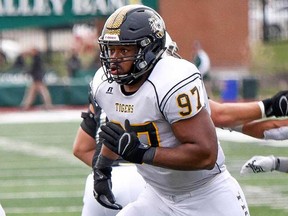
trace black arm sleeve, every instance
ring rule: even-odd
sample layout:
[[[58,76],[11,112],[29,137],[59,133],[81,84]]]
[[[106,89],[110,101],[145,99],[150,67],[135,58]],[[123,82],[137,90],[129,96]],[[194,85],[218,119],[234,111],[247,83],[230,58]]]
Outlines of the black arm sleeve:
[[[96,135],[96,132],[99,127],[99,124],[95,118],[95,116],[89,109],[88,112],[82,112],[81,114],[81,118],[82,116],[83,120],[80,125],[83,130],[94,139],[95,139]]]
[[[88,111],[89,112],[82,112],[81,116],[83,119],[83,120],[80,125],[83,130],[94,139],[95,139],[97,130],[99,129],[100,125],[100,121],[101,109],[96,102],[95,100],[94,102],[92,91],[90,85],[89,86],[88,97],[89,101],[92,105],[94,110],[94,112],[93,114],[89,108]]]

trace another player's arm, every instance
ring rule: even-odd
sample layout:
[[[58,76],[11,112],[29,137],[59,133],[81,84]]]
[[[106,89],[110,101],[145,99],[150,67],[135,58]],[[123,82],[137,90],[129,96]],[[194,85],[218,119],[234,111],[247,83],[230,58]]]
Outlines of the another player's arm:
[[[86,164],[91,167],[92,165],[92,159],[95,152],[95,140],[84,131],[83,130],[80,126],[79,128],[73,145],[73,152],[74,156],[75,156]]]
[[[288,134],[283,136],[283,131],[288,125],[288,120],[281,118],[262,118],[261,110],[258,102],[234,103],[220,103],[210,100],[211,113],[211,117],[216,127],[229,128],[253,137],[263,139],[287,139]],[[268,135],[265,138],[265,132]],[[274,128],[276,130],[270,130]]]
[[[288,135],[282,134],[288,132],[288,119],[266,119],[268,120],[263,120],[250,122],[243,125],[242,128],[242,133],[256,138],[265,139],[271,139],[282,140],[286,138],[286,140]]]
[[[209,102],[211,109],[211,117],[216,127],[221,127],[232,128],[236,126],[245,124],[245,123],[264,118],[273,116],[278,117],[288,116],[288,91],[280,91],[272,97],[265,99],[261,101],[250,102],[238,103],[220,103],[210,100]]]
[[[232,128],[236,126],[241,125],[245,123],[250,122],[257,119],[261,119],[262,115],[261,110],[257,102],[234,103],[222,103],[216,102],[212,100],[209,100],[209,102],[211,110],[211,117],[216,127]]]
[[[92,118],[88,120],[85,120],[90,122],[91,123],[87,123],[91,129],[87,129],[88,127],[83,126],[83,122],[82,121],[81,125],[78,130],[74,141],[73,148],[73,154],[82,161],[86,164],[91,167],[92,166],[92,162],[93,156],[95,152],[95,144],[96,124]],[[94,114],[94,110],[92,105],[90,104],[88,111]],[[86,117],[89,118],[89,116]],[[92,125],[95,124],[94,126]],[[90,131],[92,132],[87,132]]]

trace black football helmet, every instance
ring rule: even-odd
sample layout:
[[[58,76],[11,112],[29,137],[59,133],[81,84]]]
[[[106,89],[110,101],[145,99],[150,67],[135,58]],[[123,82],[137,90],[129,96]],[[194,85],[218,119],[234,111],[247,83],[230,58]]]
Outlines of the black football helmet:
[[[166,31],[164,22],[160,15],[154,10],[148,7],[141,5],[126,5],[116,10],[107,20],[105,24],[101,35],[99,38],[98,42],[100,46],[100,59],[109,83],[115,81],[122,85],[127,85],[135,83],[143,74],[151,70],[159,59],[165,50]],[[110,70],[110,63],[116,60],[109,56],[109,45],[136,45],[138,49],[137,55],[129,57],[129,61],[133,60],[134,62],[133,66],[127,75],[111,75]],[[117,58],[117,62],[127,61],[127,59],[122,59]]]

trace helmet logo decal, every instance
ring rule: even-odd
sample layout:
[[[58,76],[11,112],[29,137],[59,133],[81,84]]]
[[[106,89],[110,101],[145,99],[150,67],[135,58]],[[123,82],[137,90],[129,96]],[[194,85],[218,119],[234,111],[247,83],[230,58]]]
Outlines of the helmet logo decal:
[[[164,36],[164,25],[162,21],[162,20],[157,17],[150,17],[149,19],[149,23],[151,27],[152,32],[155,33],[156,37],[159,38],[163,38]]]

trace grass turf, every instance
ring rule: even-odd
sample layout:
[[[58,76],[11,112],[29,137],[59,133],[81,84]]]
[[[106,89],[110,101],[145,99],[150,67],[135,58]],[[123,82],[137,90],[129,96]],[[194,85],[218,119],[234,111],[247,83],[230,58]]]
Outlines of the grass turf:
[[[80,215],[82,204],[82,198],[87,175],[91,169],[85,165],[73,156],[72,151],[73,141],[80,122],[70,122],[60,123],[56,123],[0,124],[0,201],[8,216],[61,216],[72,216]],[[226,155],[226,163],[228,168],[231,173],[239,182],[243,188],[250,210],[251,216],[283,216],[288,214],[287,206],[288,194],[287,181],[288,175],[275,172],[255,175],[241,176],[239,172],[244,162],[254,155],[288,155],[288,148],[278,147],[264,146],[258,143],[251,143],[220,141]]]

